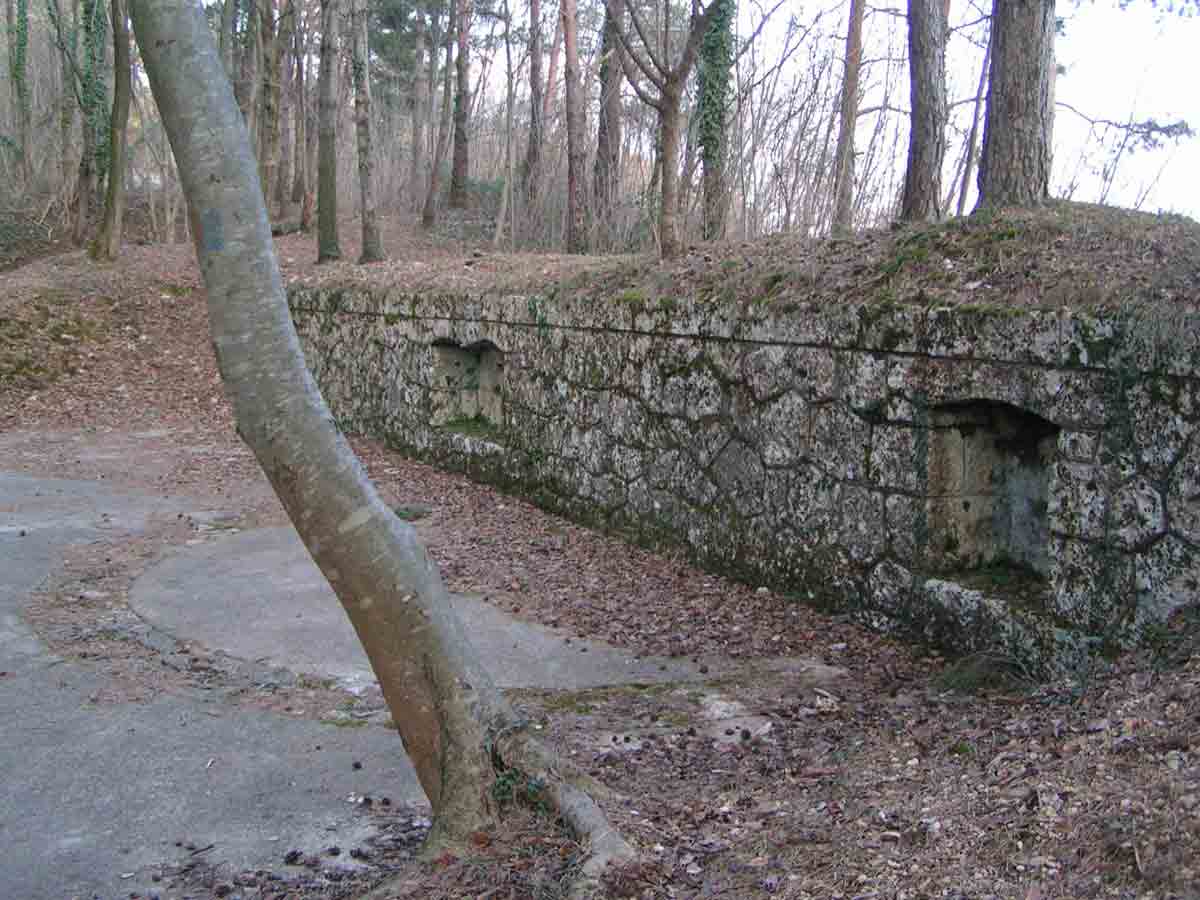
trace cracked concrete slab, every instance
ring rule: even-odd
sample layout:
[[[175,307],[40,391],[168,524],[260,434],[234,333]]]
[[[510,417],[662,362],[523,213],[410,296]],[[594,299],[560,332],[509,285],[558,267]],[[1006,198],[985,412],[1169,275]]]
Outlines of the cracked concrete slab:
[[[221,536],[175,551],[137,579],[129,601],[141,616],[158,628],[237,657],[336,680],[353,691],[373,681],[369,663],[337,599],[291,527],[277,527]],[[452,600],[470,638],[499,686],[572,690],[625,683],[677,681],[701,678],[697,664],[673,658],[636,658],[629,652],[600,642],[575,639],[545,627],[516,618],[475,596],[453,595]]]

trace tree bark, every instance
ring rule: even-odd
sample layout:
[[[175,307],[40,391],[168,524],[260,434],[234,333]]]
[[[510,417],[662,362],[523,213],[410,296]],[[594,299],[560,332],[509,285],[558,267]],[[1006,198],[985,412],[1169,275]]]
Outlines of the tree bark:
[[[469,37],[471,17],[469,0],[457,0],[458,7],[456,19],[457,53],[455,64],[456,72],[453,116],[454,128],[451,179],[448,202],[450,208],[465,209],[468,205],[467,183],[469,172],[469,136],[468,125],[470,102]]]
[[[411,527],[396,517],[378,495],[335,423],[306,367],[291,320],[243,122],[221,72],[221,64],[202,7],[187,0],[133,0],[134,23],[154,93],[184,179],[199,266],[207,289],[213,343],[238,426],[313,558],[339,598],[371,661],[403,742],[435,813],[430,839],[437,846],[468,847],[471,833],[496,824],[490,789],[498,768],[517,766],[530,776],[545,780],[548,795],[560,814],[589,844],[582,874],[596,887],[604,864],[634,859],[633,850],[612,831],[601,811],[577,786],[587,782],[533,739],[479,662],[437,572]]]
[[[437,196],[440,188],[441,168],[448,149],[452,124],[452,64],[455,28],[454,15],[455,5],[449,2],[447,26],[444,38],[444,73],[442,89],[442,102],[438,138],[435,148],[421,221],[423,230],[432,230],[436,223]]]
[[[336,131],[337,113],[337,0],[321,0],[321,25],[319,99],[318,197],[317,201],[318,235],[318,264],[341,259],[337,217],[337,135]]]
[[[585,150],[583,142],[584,115],[577,42],[577,0],[561,0],[560,11],[563,24],[565,75],[565,105],[568,149],[567,160],[567,221],[566,248],[568,253],[584,253],[587,248],[586,219],[586,201],[584,195],[584,178]]]
[[[106,90],[103,77],[103,5],[100,0],[84,0],[82,7],[83,61],[80,87],[82,138],[82,145],[75,196],[76,207],[72,238],[76,246],[84,246],[90,229],[92,208],[97,193],[101,163],[99,150],[106,98]]]
[[[282,51],[284,35],[279,33],[281,25],[280,17],[276,15],[276,0],[262,0],[260,7],[260,29],[262,52],[260,63],[261,79],[259,133],[259,167],[261,182],[266,196],[270,195],[271,185],[275,182],[279,166],[281,131],[281,98],[282,86],[281,67],[284,55]]]
[[[908,221],[935,221],[941,217],[941,177],[944,154],[947,111],[945,83],[945,50],[947,31],[944,0],[908,0],[908,32],[911,110],[908,156],[900,219]]]
[[[597,130],[597,147],[594,171],[595,212],[599,237],[605,247],[612,247],[616,240],[614,214],[619,195],[621,150],[622,139],[621,102],[622,64],[619,56],[622,52],[617,33],[623,26],[624,0],[614,0],[613,4],[606,4],[602,38],[600,68],[600,102]]]
[[[31,108],[28,72],[29,19],[28,10],[28,0],[16,0],[15,9],[12,0],[6,0],[6,22],[8,29],[8,45],[11,100],[17,135],[17,173],[22,187],[29,188],[31,180],[30,138],[31,134]]]
[[[535,207],[540,187],[540,152],[543,139],[542,76],[542,58],[543,54],[542,37],[541,0],[530,0],[529,76],[530,86],[530,119],[527,149],[522,166],[521,177],[527,212]]]
[[[104,212],[100,228],[89,250],[89,255],[95,260],[114,261],[118,257],[122,240],[123,218],[125,203],[124,177],[126,169],[127,145],[127,125],[131,95],[131,48],[125,0],[111,0],[111,10],[114,56],[114,94],[109,126],[109,171]]]
[[[1053,50],[1055,21],[1053,0],[996,0],[993,10],[991,67],[978,184],[980,194],[977,207],[1033,206],[1047,200],[1051,154]]]
[[[700,53],[698,112],[700,119],[698,127],[703,169],[703,235],[706,240],[715,240],[724,236],[726,203],[725,180],[726,150],[726,109],[729,102],[730,80],[733,58],[733,29],[736,10],[733,0],[711,0],[718,6],[714,21],[705,36]]]
[[[858,84],[861,65],[862,43],[862,26],[865,7],[864,0],[851,0],[846,45],[837,147],[835,153],[834,209],[831,227],[836,234],[850,231],[852,213],[854,182],[854,136],[858,107]]]
[[[361,252],[358,262],[362,264],[383,261],[385,257],[382,247],[376,207],[373,170],[371,122],[371,104],[367,34],[367,14],[364,0],[352,0],[353,58],[353,73],[355,93],[355,111],[360,197],[362,240]]]
[[[278,165],[273,187],[269,184],[264,185],[264,190],[273,190],[280,223],[288,224],[294,217],[294,208],[291,198],[293,180],[292,169],[294,159],[293,140],[298,133],[296,109],[300,106],[297,100],[296,69],[298,62],[294,49],[294,38],[297,12],[295,0],[288,0],[280,16],[277,38],[280,53],[279,134]]]
[[[660,128],[661,200],[659,236],[661,256],[665,259],[671,259],[682,255],[683,246],[679,236],[677,218],[677,201],[679,174],[679,146],[682,114],[681,110],[682,84],[668,83],[663,92],[660,114]]]
[[[235,77],[234,68],[233,41],[237,8],[237,0],[223,0],[220,23],[220,39],[219,50],[224,69],[227,77],[232,84]]]
[[[408,207],[416,213],[424,199],[426,156],[425,131],[430,85],[427,78],[424,62],[425,46],[428,40],[425,25],[425,12],[418,6],[415,11],[414,38],[415,43],[413,73],[414,82],[412,120],[412,149],[410,163],[408,195]]]
[[[971,126],[966,141],[962,177],[959,189],[956,213],[961,217],[964,213],[966,200],[976,154],[980,118],[990,65],[992,45],[990,29],[983,63],[981,67],[978,85],[973,105]]]

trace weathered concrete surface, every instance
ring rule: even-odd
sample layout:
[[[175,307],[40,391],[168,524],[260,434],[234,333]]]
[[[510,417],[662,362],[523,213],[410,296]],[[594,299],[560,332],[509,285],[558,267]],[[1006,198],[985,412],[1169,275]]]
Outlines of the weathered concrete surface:
[[[874,627],[909,632],[958,652],[999,651],[1030,671],[1074,668],[1096,641],[1132,643],[1200,596],[1200,363],[1189,336],[1200,329],[1196,316],[1181,315],[1168,332],[1135,314],[999,306],[946,308],[885,302],[818,306],[782,298],[532,296],[441,296],[347,286],[292,289],[291,303],[310,366],[344,429],[377,435],[412,453],[471,473],[574,518],[628,534],[647,544],[681,547],[710,568],[852,612]],[[1035,577],[1018,596],[1005,588],[1011,575]]]
[[[352,691],[374,681],[369,663],[337,599],[291,527],[257,529],[179,550],[151,568],[135,582],[129,601],[145,619],[163,630],[199,641],[232,655],[337,680]],[[680,681],[699,677],[697,666],[680,659],[633,658],[629,653],[599,642],[579,640],[515,618],[479,598],[459,595],[452,599],[474,645],[499,686],[577,689],[632,682]]]
[[[214,519],[192,501],[131,493],[98,483],[37,478],[0,472],[0,771],[0,897],[39,900],[146,897],[160,890],[149,878],[153,869],[189,861],[189,849],[213,846],[203,857],[234,872],[249,869],[282,870],[284,853],[360,844],[374,830],[368,814],[345,799],[352,794],[388,796],[398,802],[425,802],[395,731],[380,727],[351,728],[232,708],[215,693],[200,690],[160,697],[149,703],[96,703],[97,669],[53,656],[21,618],[28,597],[59,565],[68,546],[100,538],[137,534],[157,516]],[[171,553],[136,581],[132,603],[153,624],[210,649],[362,685],[371,674],[338,603],[290,527],[216,537]],[[695,666],[681,660],[637,660],[606,645],[572,640],[512,618],[478,599],[457,598],[458,608],[501,685],[560,688],[699,677]]]
[[[149,878],[149,867],[188,861],[189,851],[174,842],[213,847],[204,858],[236,868],[280,869],[287,849],[315,851],[338,841],[352,846],[372,829],[364,813],[345,799],[351,793],[387,794],[398,801],[421,802],[422,797],[397,736],[382,728],[347,729],[268,714],[235,711],[202,692],[160,698],[149,704],[97,704],[90,699],[98,688],[93,668],[53,657],[20,618],[25,599],[59,563],[66,546],[82,541],[141,530],[151,515],[190,511],[195,504],[175,499],[130,494],[101,485],[0,473],[0,771],[0,896],[30,900],[148,896],[157,889]]]

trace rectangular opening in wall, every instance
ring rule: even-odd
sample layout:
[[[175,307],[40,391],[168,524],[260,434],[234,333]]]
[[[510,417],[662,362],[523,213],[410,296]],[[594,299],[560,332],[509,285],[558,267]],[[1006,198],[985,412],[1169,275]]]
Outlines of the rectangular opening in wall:
[[[1049,572],[1048,492],[1059,427],[1036,414],[1007,403],[988,400],[971,400],[934,407],[930,412],[927,496],[928,560],[933,571],[959,574],[987,569],[1012,569],[1015,576],[1021,573],[1044,580]]]
[[[437,339],[432,346],[433,356],[431,425],[494,442],[504,423],[504,351],[487,339],[464,346],[450,339]]]

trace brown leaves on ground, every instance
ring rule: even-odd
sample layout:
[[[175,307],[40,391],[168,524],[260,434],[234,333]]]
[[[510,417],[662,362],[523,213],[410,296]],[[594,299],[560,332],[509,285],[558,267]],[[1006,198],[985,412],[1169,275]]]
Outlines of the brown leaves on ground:
[[[612,896],[763,898],[1192,898],[1200,895],[1200,673],[1196,623],[1180,620],[1146,654],[1103,663],[1087,679],[1015,693],[984,665],[973,676],[981,694],[960,695],[946,663],[752,585],[742,585],[593,532],[478,484],[396,456],[372,441],[354,440],[373,477],[393,502],[428,504],[433,513],[416,523],[453,589],[478,593],[512,613],[577,636],[607,640],[640,653],[720,660],[707,683],[515,694],[536,728],[580,766],[626,798],[607,811],[644,853],[642,864],[609,874]],[[21,325],[0,333],[0,351],[52,363],[17,377],[0,372],[0,426],[7,434],[5,467],[94,478],[240,503],[250,522],[276,521],[282,515],[234,431],[209,346],[203,294],[187,247],[129,247],[114,267],[96,267],[78,253],[41,259],[4,276],[0,320]],[[200,863],[171,876],[196,894],[307,898],[347,896],[390,874],[397,898],[551,898],[561,896],[579,849],[535,809],[512,807],[499,833],[483,835],[465,858],[414,862],[421,813],[376,806],[382,833],[365,869],[350,877],[320,858],[265,874],[216,872]],[[134,624],[121,609],[122,585],[175,533],[166,528],[153,546],[79,554],[67,567],[71,592],[40,604],[40,628],[98,666],[98,702],[137,702],[141,686],[231,677],[197,647],[180,657],[177,671],[115,645]],[[924,257],[899,260],[892,284],[945,253],[1020,298],[1025,263],[1082,265],[1079,250],[1113,232],[1085,217],[1061,243],[1033,217],[1031,246],[1005,236],[995,254],[955,246],[973,239],[957,225],[938,226]],[[562,261],[531,256],[502,257],[395,228],[388,239],[393,262],[368,276],[414,284],[427,277],[475,290],[497,277],[550,278]],[[779,239],[752,246],[704,246],[664,274],[680,283],[694,270],[753,280],[795,243]],[[819,261],[859,259],[862,279],[879,278],[913,231],[812,246]],[[267,690],[254,682],[239,701],[322,717],[339,698],[317,685]],[[1171,220],[1126,237],[1131,252],[1153,255],[1191,246],[1196,226]],[[317,272],[307,237],[281,239],[280,255],[292,278],[357,277],[361,269],[345,263]],[[575,275],[610,266],[656,278],[657,262],[571,259]],[[845,670],[845,677],[814,681],[801,666],[775,665],[779,656],[805,656]],[[1200,258],[1193,249],[1163,277],[1183,285]]]

